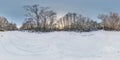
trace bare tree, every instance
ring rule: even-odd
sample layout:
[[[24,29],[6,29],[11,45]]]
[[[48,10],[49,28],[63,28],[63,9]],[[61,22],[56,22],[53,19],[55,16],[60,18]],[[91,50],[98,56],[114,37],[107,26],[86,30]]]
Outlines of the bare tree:
[[[24,23],[23,24],[20,29],[28,30],[32,30],[36,28],[37,27],[35,21],[34,22],[33,18],[26,18]]]
[[[120,30],[120,16],[116,13],[112,12],[108,15],[104,15],[104,14],[98,16],[98,18],[102,20],[103,28],[106,30]]]
[[[10,31],[11,30],[17,30],[18,29],[15,23],[9,23],[5,28],[5,29]]]
[[[57,14],[52,10],[49,9],[49,7],[40,7],[40,6],[36,4],[31,6],[29,5],[24,6],[25,10],[28,12],[27,15],[27,16],[32,17],[35,21],[36,19],[37,24],[37,28],[42,28],[44,31],[46,28],[47,19],[48,21],[50,17],[51,18],[54,14],[55,15]]]
[[[7,18],[6,18],[2,16],[0,16],[0,31],[9,30],[17,30],[17,27],[15,23],[12,23],[8,22]]]

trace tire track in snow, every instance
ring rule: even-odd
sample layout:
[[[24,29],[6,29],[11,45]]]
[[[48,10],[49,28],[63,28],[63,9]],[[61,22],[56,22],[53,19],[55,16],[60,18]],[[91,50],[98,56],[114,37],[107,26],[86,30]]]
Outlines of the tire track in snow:
[[[14,54],[16,54],[21,51],[22,52],[17,55],[19,55],[23,52],[24,52],[23,54],[23,56],[25,52],[25,56],[27,53],[27,55],[31,55],[29,54],[34,55],[44,54],[46,50],[47,52],[47,49],[44,49],[47,47],[43,46],[42,47],[42,48],[39,48],[39,51],[32,51],[32,49],[30,50],[25,49],[28,47],[20,48],[22,47],[18,46],[17,42],[16,44],[17,41],[15,41],[21,39],[14,36],[16,35],[12,34],[14,35],[8,35],[7,38],[3,39],[6,40],[7,43],[8,44],[13,48],[18,50],[16,53],[16,51],[11,51],[8,45],[6,45],[6,43],[2,43],[3,45],[3,47],[6,51],[7,49],[7,52],[11,53],[9,52],[13,53],[14,52]],[[31,48],[33,47],[32,45]],[[23,39],[22,41],[24,41]],[[22,42],[21,44],[23,44]],[[42,51],[40,50],[42,49]],[[9,36],[9,37],[8,38],[8,36]],[[9,39],[10,39],[10,40],[9,41]],[[45,48],[43,48],[43,47],[44,47]]]
[[[109,53],[111,54],[111,50],[110,53],[109,51],[108,53],[106,49],[111,47],[112,46],[111,42],[113,41],[107,41],[107,36],[105,32],[101,33],[102,32],[95,34],[96,33],[92,33],[95,35],[83,37],[80,35],[90,35],[88,34],[74,34],[73,32],[73,35],[69,33],[66,33],[68,34],[62,32],[60,33],[57,32],[43,35],[38,36],[34,38],[33,39],[34,35],[21,33],[20,32],[18,33],[12,32],[12,35],[10,32],[6,32],[5,37],[8,37],[4,39],[6,41],[2,42],[4,49],[8,50],[8,52],[12,54],[12,52],[14,56],[14,54],[23,55],[47,55],[53,57],[62,57],[66,56],[71,57],[94,57],[92,56],[98,57],[105,56],[109,55]],[[27,36],[25,35],[30,36],[25,38],[24,36]],[[41,36],[41,39],[37,38],[38,37],[40,37]],[[99,36],[99,34],[102,35],[104,36]],[[21,35],[16,35],[16,34],[20,34]],[[47,38],[45,37],[43,36],[47,36]],[[110,44],[110,45],[108,44],[109,42]],[[111,39],[110,36],[109,38]],[[40,49],[42,48],[43,50]],[[102,49],[102,54],[101,52]],[[97,36],[97,40],[96,38]],[[113,55],[115,55],[114,53]],[[63,35],[64,34],[66,35]],[[51,39],[53,40],[50,40]],[[36,48],[33,48],[34,47]]]

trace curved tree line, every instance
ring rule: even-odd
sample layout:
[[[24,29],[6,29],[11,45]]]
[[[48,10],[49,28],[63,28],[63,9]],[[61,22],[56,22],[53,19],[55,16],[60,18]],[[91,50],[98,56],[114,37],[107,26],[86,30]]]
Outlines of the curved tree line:
[[[93,20],[88,17],[86,17],[80,14],[74,13],[69,12],[69,13],[66,14],[62,17],[58,19],[57,17],[57,13],[53,10],[48,7],[42,7],[36,4],[34,5],[28,5],[24,6],[24,8],[26,11],[26,17],[24,22],[20,28],[19,29],[20,30],[38,31],[44,32],[55,31],[78,31],[82,32],[86,31],[84,32],[99,30],[101,29],[106,30],[113,30],[120,31],[120,17],[118,13],[110,12],[112,13],[106,14],[102,14],[98,15],[98,19],[102,19],[100,20],[103,22],[99,23],[97,21]],[[18,30],[15,23],[12,23],[8,22],[8,20],[4,17],[1,16],[0,19],[0,29],[1,31],[8,30]]]

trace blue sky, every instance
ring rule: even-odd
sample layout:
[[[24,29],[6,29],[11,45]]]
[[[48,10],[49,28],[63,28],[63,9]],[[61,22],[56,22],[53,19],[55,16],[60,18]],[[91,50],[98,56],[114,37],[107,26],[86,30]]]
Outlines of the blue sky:
[[[0,16],[5,16],[9,21],[17,23],[17,25],[21,25],[23,22],[25,18],[24,13],[25,15],[25,11],[23,7],[25,5],[29,5],[38,4],[42,6],[43,6],[47,7],[45,6],[51,7],[51,9],[55,10],[58,14],[58,16],[61,16],[67,13],[68,12],[75,12],[79,14],[81,14],[85,16],[90,17],[90,18],[95,20],[99,21],[101,20],[97,19],[97,16],[100,14],[104,13],[115,12],[120,13],[120,0],[0,0]]]

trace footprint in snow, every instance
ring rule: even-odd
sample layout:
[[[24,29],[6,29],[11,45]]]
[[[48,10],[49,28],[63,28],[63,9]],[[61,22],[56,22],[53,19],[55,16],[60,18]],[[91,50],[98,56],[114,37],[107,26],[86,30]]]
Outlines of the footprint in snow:
[[[91,36],[95,34],[90,34],[88,35],[80,35],[83,36]]]
[[[3,35],[0,36],[3,37]]]

